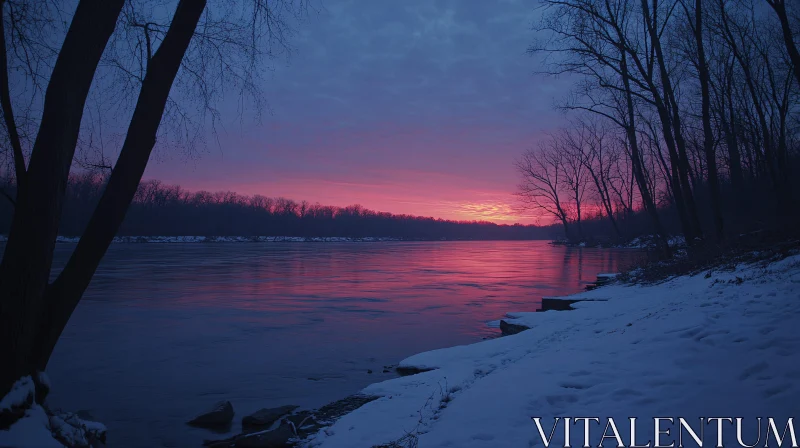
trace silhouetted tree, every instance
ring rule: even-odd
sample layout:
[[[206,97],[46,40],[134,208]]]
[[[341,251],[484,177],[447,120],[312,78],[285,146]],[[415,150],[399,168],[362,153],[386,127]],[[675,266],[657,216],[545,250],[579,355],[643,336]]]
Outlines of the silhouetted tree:
[[[5,395],[18,378],[44,370],[56,343],[120,225],[136,192],[165,117],[185,130],[187,113],[173,95],[175,86],[200,102],[200,108],[216,116],[213,106],[223,85],[240,87],[242,93],[253,93],[260,62],[270,55],[271,43],[285,44],[287,26],[280,13],[295,11],[284,0],[205,4],[207,0],[181,0],[166,4],[162,2],[110,0],[80,0],[72,11],[61,2],[10,0],[1,2],[3,31],[0,59],[0,92],[6,135],[12,140],[16,195],[8,238],[0,269],[0,376],[0,396]],[[101,89],[116,96],[133,94],[136,98],[119,154],[80,240],[65,267],[53,282],[49,281],[55,241],[61,221],[67,184],[78,146],[90,92]],[[28,154],[23,153],[9,89],[9,54],[24,55],[26,48],[36,50],[35,55],[53,48],[51,73],[48,64],[26,65],[18,73],[29,86],[45,85],[40,117],[34,121],[36,130]],[[71,17],[61,45],[48,46],[42,28],[66,15]],[[114,70],[114,80],[98,77],[98,66],[104,57]],[[7,426],[16,416],[5,416],[0,426]]]
[[[792,16],[783,0],[767,0],[772,10],[758,0],[541,0],[540,36],[529,51],[544,61],[545,73],[574,75],[574,87],[560,108],[574,117],[568,134],[580,135],[586,112],[623,135],[624,163],[614,163],[618,170],[631,176],[617,176],[606,187],[594,180],[597,205],[608,213],[609,196],[603,190],[613,192],[614,202],[630,215],[641,210],[650,217],[663,245],[666,241],[666,230],[676,219],[689,245],[703,245],[704,228],[711,228],[717,241],[766,225],[778,226],[796,217],[796,189],[791,174],[798,164],[798,95],[800,87]],[[603,163],[582,153],[590,175],[601,172]],[[639,193],[634,204],[630,190],[619,187],[628,179],[634,179]],[[586,147],[585,140],[573,148]]]

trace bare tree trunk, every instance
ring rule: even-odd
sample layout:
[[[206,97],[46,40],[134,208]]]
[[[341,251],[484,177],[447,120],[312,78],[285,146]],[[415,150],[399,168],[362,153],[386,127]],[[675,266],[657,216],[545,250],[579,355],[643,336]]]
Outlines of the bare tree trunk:
[[[19,192],[6,248],[0,267],[0,355],[4,365],[0,372],[0,396],[5,395],[18,378],[35,373],[37,367],[33,356],[36,334],[42,324],[43,296],[48,283],[55,241],[61,214],[66,184],[79,133],[83,110],[96,69],[106,45],[112,34],[123,5],[124,0],[81,0],[77,7],[52,73],[45,95],[42,117],[26,175],[26,187]]]
[[[751,68],[751,62],[742,52],[731,29],[724,2],[719,0],[720,5],[719,8],[723,34],[743,72],[748,90],[757,116],[762,142],[767,172],[776,187],[781,184],[775,169],[772,138],[771,137],[771,132],[767,123],[765,112],[759,96],[759,90],[755,83],[755,80]]]
[[[800,83],[800,54],[793,40],[793,34],[789,22],[784,0],[767,0],[767,2],[773,9],[776,13],[780,21],[784,43],[792,63],[794,75],[799,85]]]
[[[669,247],[667,242],[666,233],[661,222],[657,209],[653,200],[647,180],[645,177],[642,164],[641,153],[638,143],[635,126],[635,109],[632,97],[627,57],[623,49],[620,56],[620,70],[624,88],[627,117],[626,135],[630,146],[632,167],[637,184],[638,184],[644,208],[652,220],[658,237],[659,244],[664,255],[669,256]]]
[[[702,237],[702,229],[699,222],[689,179],[689,165],[684,140],[682,134],[680,117],[661,44],[656,14],[658,5],[657,0],[653,0],[653,11],[651,12],[647,0],[641,0],[646,28],[650,37],[661,79],[661,87],[663,91],[663,96],[659,93],[651,74],[648,78],[648,84],[652,93],[662,126],[664,138],[670,155],[673,177],[671,184],[672,193],[682,226],[682,230],[688,244],[693,244],[695,237]]]
[[[729,166],[731,182],[735,191],[741,193],[744,187],[744,179],[741,162],[741,155],[737,136],[733,129],[736,118],[732,94],[733,88],[732,69],[730,74],[726,74],[723,89],[720,93],[720,97],[724,100],[719,112],[722,129],[724,135],[729,157]]]
[[[24,188],[26,168],[19,135],[15,121],[9,88],[7,53],[5,37],[4,14],[5,0],[0,0],[0,102],[9,139],[11,145],[15,171],[17,195],[20,195],[19,191]]]
[[[180,0],[170,26],[161,44],[149,62],[135,110],[120,154],[103,195],[67,265],[46,292],[45,297],[46,312],[44,323],[37,336],[36,367],[41,370],[45,368],[57,341],[118,229],[134,196],[156,141],[156,135],[173,82],[206,4],[205,0]]]
[[[702,31],[703,24],[702,13],[702,0],[695,0],[694,25],[694,32],[696,45],[698,74],[701,88],[702,106],[702,121],[704,142],[703,146],[707,165],[709,186],[715,227],[715,236],[718,242],[724,238],[724,224],[721,206],[721,197],[717,169],[716,156],[714,148],[714,139],[711,125],[710,106],[709,72],[705,52]]]

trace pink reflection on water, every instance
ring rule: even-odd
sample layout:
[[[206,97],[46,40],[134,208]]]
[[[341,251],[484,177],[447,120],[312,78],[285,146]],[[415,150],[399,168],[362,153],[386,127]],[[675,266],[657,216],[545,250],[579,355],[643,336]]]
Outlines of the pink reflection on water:
[[[260,408],[288,404],[316,407],[353,393],[371,383],[393,377],[393,372],[383,373],[381,368],[421,351],[474,342],[499,333],[485,324],[512,311],[536,311],[542,297],[577,292],[600,272],[616,271],[640,256],[636,252],[555,247],[541,241],[525,242],[314,243],[113,244],[58,346],[47,370],[57,385],[50,399],[77,409],[88,409],[131,446],[180,446],[209,436],[186,427],[182,422],[212,401],[230,398],[240,416]],[[59,246],[56,263],[63,264],[71,247]]]
[[[305,322],[310,318],[346,320],[350,325],[367,326],[373,321],[401,323],[409,319],[441,323],[443,316],[474,328],[471,334],[485,334],[479,323],[499,318],[509,311],[530,311],[538,308],[542,296],[573,293],[580,290],[600,272],[615,271],[638,256],[635,252],[554,247],[541,242],[426,242],[422,243],[258,244],[176,245],[154,248],[161,263],[154,264],[150,254],[139,258],[129,253],[113,271],[117,299],[135,299],[137,306],[176,308],[210,307],[251,312],[241,315],[241,319],[277,324]],[[120,289],[120,282],[131,282]]]

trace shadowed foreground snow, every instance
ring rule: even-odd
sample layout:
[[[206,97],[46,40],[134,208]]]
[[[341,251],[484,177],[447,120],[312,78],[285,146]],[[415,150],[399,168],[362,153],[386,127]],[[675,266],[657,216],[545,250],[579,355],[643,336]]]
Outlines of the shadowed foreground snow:
[[[611,285],[575,296],[609,300],[577,303],[575,312],[512,313],[507,321],[532,327],[518,335],[418,354],[402,361],[401,366],[433,370],[372,385],[362,392],[383,397],[347,415],[308,442],[309,446],[328,448],[357,448],[385,444],[402,439],[396,446],[414,446],[409,441],[416,440],[419,447],[531,447],[543,444],[531,417],[541,417],[545,433],[549,434],[555,417],[611,417],[626,425],[630,416],[646,420],[637,430],[636,443],[644,444],[653,438],[652,418],[743,417],[745,444],[756,443],[757,417],[774,417],[781,433],[800,402],[800,361],[797,356],[800,351],[800,255],[769,264],[741,266],[732,271],[703,273],[651,286]],[[583,423],[571,429],[572,446],[583,446]],[[705,428],[705,446],[716,445],[716,423]],[[592,426],[590,443],[597,447],[605,426]],[[563,424],[559,424],[550,446],[563,446]],[[734,426],[724,423],[724,437],[737,446]],[[763,446],[766,427],[762,427],[759,446]],[[627,429],[621,431],[625,444],[629,444]],[[605,446],[615,446],[613,438]]]
[[[74,447],[89,447],[94,441],[104,440],[106,429],[102,424],[81,419],[76,414],[58,411],[49,413],[41,406],[34,403],[35,387],[34,382],[29,375],[18,380],[7,395],[0,400],[0,412],[6,412],[23,409],[25,414],[7,430],[0,430],[0,448],[55,448],[67,446]],[[43,373],[39,373],[39,382],[50,388],[49,378]]]

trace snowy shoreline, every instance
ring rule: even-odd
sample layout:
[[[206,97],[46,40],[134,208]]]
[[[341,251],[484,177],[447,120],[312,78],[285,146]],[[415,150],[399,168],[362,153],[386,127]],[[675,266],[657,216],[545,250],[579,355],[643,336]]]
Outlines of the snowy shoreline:
[[[422,372],[370,385],[360,393],[381,397],[348,414],[304,442],[306,447],[352,448],[380,446],[459,447],[534,447],[543,443],[532,417],[540,417],[548,435],[556,416],[615,418],[625,422],[630,417],[653,418],[746,417],[748,445],[756,438],[755,417],[774,417],[782,428],[800,400],[800,363],[792,356],[800,351],[800,338],[795,330],[800,311],[800,255],[769,263],[743,264],[727,270],[716,269],[651,285],[614,284],[574,295],[568,299],[595,299],[576,303],[572,312],[509,313],[505,321],[531,328],[516,335],[417,354],[400,362],[400,368]],[[576,426],[569,436],[573,447],[583,445],[584,428]],[[638,429],[637,443],[653,439],[653,424]],[[590,443],[596,447],[603,433],[603,426],[592,428]],[[716,428],[709,428],[703,439],[710,446],[717,440]],[[556,429],[550,446],[563,446],[564,434]],[[729,440],[735,438],[735,426],[726,424],[722,431]]]

